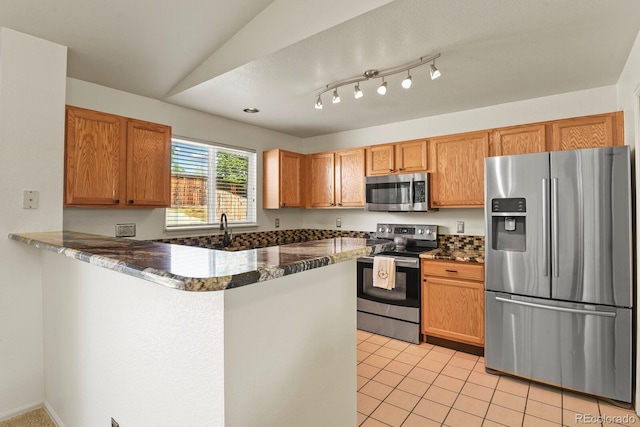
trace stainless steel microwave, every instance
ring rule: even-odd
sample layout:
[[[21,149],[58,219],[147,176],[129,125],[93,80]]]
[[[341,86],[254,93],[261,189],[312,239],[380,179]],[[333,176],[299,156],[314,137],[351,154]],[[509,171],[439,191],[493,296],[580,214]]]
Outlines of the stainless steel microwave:
[[[374,176],[365,177],[365,209],[371,211],[402,212],[426,212],[438,209],[429,209],[429,185],[427,173],[417,173],[413,174],[405,174]]]

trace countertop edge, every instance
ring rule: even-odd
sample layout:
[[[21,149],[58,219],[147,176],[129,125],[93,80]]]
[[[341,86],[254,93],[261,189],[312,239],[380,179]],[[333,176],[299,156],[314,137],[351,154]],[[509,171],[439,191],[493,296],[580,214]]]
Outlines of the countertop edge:
[[[485,258],[484,253],[477,251],[448,250],[447,250],[446,251],[440,248],[420,254],[420,259],[432,260],[451,261],[480,264],[484,264]]]
[[[284,265],[264,267],[230,276],[223,276],[203,278],[191,277],[178,275],[150,267],[132,265],[117,259],[90,253],[81,250],[49,243],[17,233],[8,233],[9,239],[37,248],[53,252],[61,255],[155,283],[174,289],[193,292],[202,291],[220,291],[263,282],[281,277],[335,264],[389,249],[387,244],[368,245],[360,248],[325,256],[299,261]],[[96,236],[109,239],[109,236]],[[164,245],[166,243],[154,243]]]

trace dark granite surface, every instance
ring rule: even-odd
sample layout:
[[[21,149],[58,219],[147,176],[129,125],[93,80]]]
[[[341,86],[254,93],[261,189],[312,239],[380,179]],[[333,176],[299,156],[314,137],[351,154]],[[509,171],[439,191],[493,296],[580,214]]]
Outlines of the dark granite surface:
[[[426,252],[420,254],[420,258],[426,259],[445,260],[467,262],[484,263],[484,251],[464,250],[453,250],[446,248],[439,248],[434,250]]]
[[[341,237],[231,252],[195,247],[147,241],[141,241],[66,231],[59,232],[11,233],[8,238],[36,247],[52,251],[73,258],[177,289],[189,291],[216,291],[263,282],[275,278],[337,263],[373,253],[391,250],[393,243],[382,244],[362,238]]]

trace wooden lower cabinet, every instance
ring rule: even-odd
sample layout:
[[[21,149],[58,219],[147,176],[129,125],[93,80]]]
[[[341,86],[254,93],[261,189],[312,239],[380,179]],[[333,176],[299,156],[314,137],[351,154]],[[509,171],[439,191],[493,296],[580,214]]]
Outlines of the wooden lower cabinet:
[[[422,333],[426,335],[481,347],[484,346],[484,265],[452,261],[444,261],[422,260]]]

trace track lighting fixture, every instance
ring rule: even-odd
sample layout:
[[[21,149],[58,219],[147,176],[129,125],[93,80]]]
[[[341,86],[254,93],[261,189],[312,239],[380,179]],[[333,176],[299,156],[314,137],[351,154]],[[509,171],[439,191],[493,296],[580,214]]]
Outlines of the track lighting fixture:
[[[337,90],[337,88],[335,88],[333,93],[332,102],[335,104],[340,102],[341,100]]]
[[[434,58],[433,62],[430,67],[430,71],[431,79],[434,80],[439,77],[441,76],[441,72],[436,68],[435,64],[435,60]]]
[[[340,103],[340,97],[338,93],[338,89],[343,86],[354,84],[354,98],[358,99],[363,96],[363,92],[360,88],[359,83],[374,78],[382,78],[382,83],[377,89],[378,94],[385,95],[387,88],[387,84],[385,77],[407,71],[407,76],[403,79],[401,84],[403,88],[408,89],[412,86],[412,81],[411,70],[426,64],[430,64],[430,75],[432,80],[438,78],[442,73],[435,67],[435,60],[441,56],[440,52],[431,55],[422,57],[411,63],[392,68],[381,70],[370,69],[363,72],[362,75],[342,80],[326,85],[323,89],[316,93],[317,99],[315,105],[315,109],[323,109],[321,95],[326,92],[333,90],[333,103]]]
[[[385,95],[387,90],[387,84],[384,80],[384,77],[382,77],[382,82],[380,86],[379,86],[377,90],[378,94],[383,95]]]
[[[357,82],[354,88],[354,95],[355,99],[358,99],[362,97],[363,96],[363,92],[361,90],[359,86],[359,82],[358,84]]]
[[[412,83],[412,78],[408,69],[407,71],[407,77],[403,80],[401,84],[403,88],[408,89],[411,87]]]

